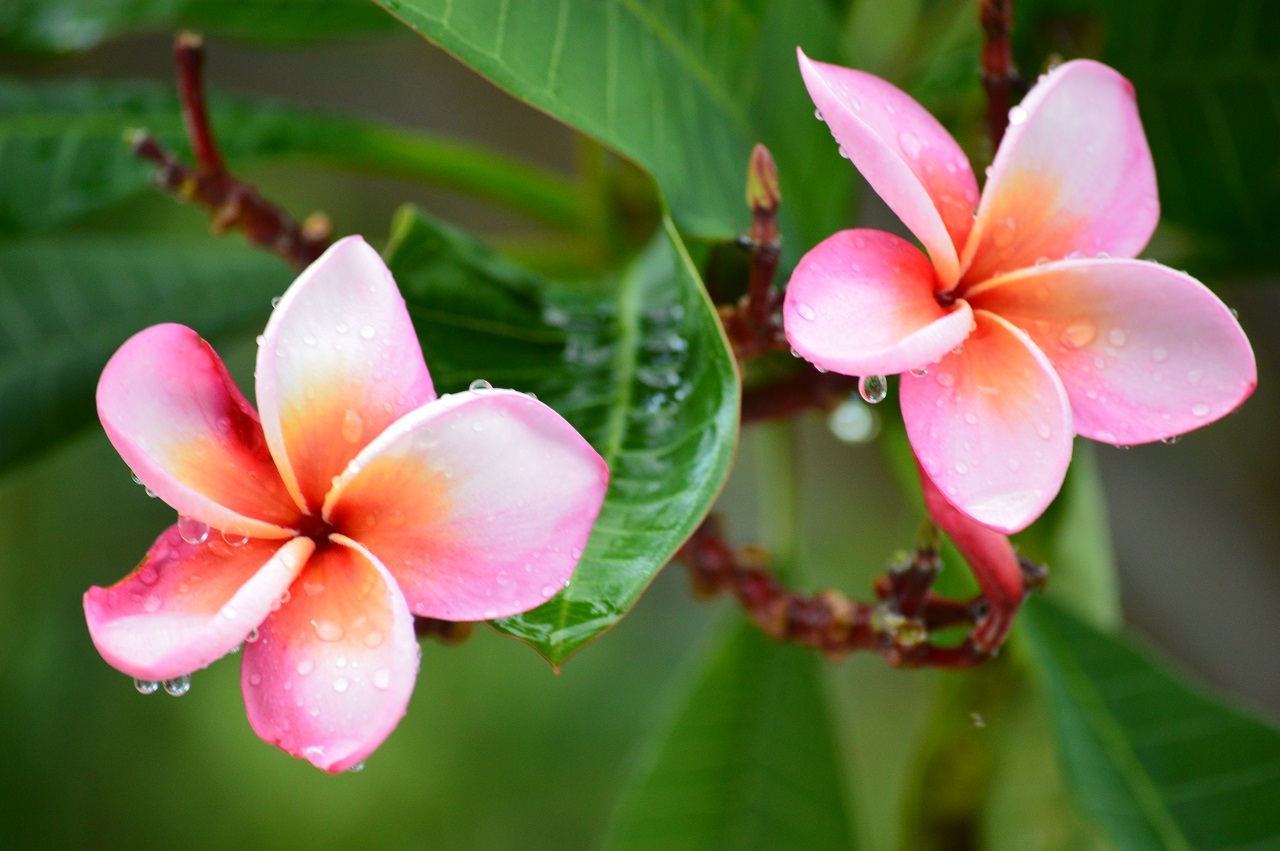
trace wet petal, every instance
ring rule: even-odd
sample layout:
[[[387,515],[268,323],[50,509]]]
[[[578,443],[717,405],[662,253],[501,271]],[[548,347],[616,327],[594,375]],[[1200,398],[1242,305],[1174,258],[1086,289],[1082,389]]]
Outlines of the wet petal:
[[[360,237],[349,237],[336,243],[293,283],[270,318],[257,359],[257,392],[266,438],[290,491],[309,511],[317,512],[332,482],[352,458],[390,423],[436,396],[402,297],[382,259]]]
[[[358,545],[336,534],[316,552],[292,587],[290,599],[263,623],[258,640],[245,646],[241,677],[249,723],[262,739],[329,772],[338,773],[363,760],[384,741],[404,715],[415,684],[419,653],[408,606],[386,569]]]
[[[1158,220],[1159,208],[1153,164],[1130,83],[1112,69],[1090,60],[1068,62],[1047,75],[1011,113],[1011,122],[994,161],[965,254],[964,281],[978,283],[997,274],[1033,265],[1038,259],[1059,260],[1076,253],[1090,257],[1102,252],[1119,257],[1133,257],[1144,248]]]
[[[1128,445],[1158,440],[1198,428],[1236,409],[1256,386],[1256,365],[1249,342],[1229,309],[1202,284],[1184,273],[1145,261],[1103,259],[1056,262],[999,278],[972,291],[974,305],[998,313],[1023,329],[1052,362],[1070,397],[1076,433],[1112,444]]]
[[[798,51],[801,73],[813,101],[841,147],[877,193],[921,241],[938,270],[940,288],[949,288],[958,279],[958,256],[968,237],[979,196],[976,179],[964,152],[941,124],[911,97],[885,81],[864,72],[813,61]]]
[[[287,542],[252,539],[233,548],[216,535],[200,545],[185,543],[175,525],[162,533],[135,572],[109,588],[92,587],[84,596],[84,607],[92,640],[108,664],[140,680],[171,679],[204,667],[229,652],[265,619],[315,548],[309,539],[296,538]]]
[[[964,340],[972,326],[972,312],[963,300],[945,309],[935,300],[935,273],[927,258],[914,246],[897,236],[877,230],[847,230],[827,238],[803,257],[787,286],[783,318],[789,342],[802,357],[823,368],[848,375],[894,374],[932,364]]]
[[[181,513],[218,528],[264,538],[289,537],[294,533],[285,528],[296,521],[299,513],[284,486],[267,447],[257,415],[234,384],[217,353],[191,329],[174,323],[151,327],[130,338],[108,362],[97,387],[97,409],[107,435],[128,466],[158,496]]]
[[[1065,391],[1047,359],[1022,332],[999,317],[985,311],[974,310],[977,327],[960,352],[948,355],[923,377],[903,375],[900,388],[901,405],[910,442],[922,466],[950,502],[977,521],[1006,533],[1020,530],[1037,518],[1058,493],[1070,461],[1072,438],[1070,408]]]
[[[526,611],[550,598],[568,581],[582,553],[607,489],[608,468],[592,447],[551,408],[523,394],[507,390],[488,390],[451,395],[410,414],[383,434],[356,459],[356,468],[337,481],[323,516],[337,528],[368,547],[395,576],[415,614],[451,620],[485,620]]]

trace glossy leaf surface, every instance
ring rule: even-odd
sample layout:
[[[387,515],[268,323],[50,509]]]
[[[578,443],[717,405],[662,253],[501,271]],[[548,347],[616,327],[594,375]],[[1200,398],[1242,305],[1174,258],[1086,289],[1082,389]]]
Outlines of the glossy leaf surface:
[[[648,248],[620,273],[598,284],[560,285],[545,282],[497,257],[471,239],[406,210],[398,219],[386,258],[409,304],[436,387],[442,391],[464,390],[473,379],[532,393],[564,415],[596,447],[610,467],[611,480],[604,506],[571,584],[549,602],[525,614],[494,622],[498,629],[527,641],[557,667],[571,652],[617,622],[705,515],[727,475],[736,440],[739,397],[737,370],[716,316],[671,227],[657,234]]]
[[[1280,730],[1205,695],[1128,643],[1094,629],[1056,605],[1034,598],[1024,609],[1021,626],[1045,690],[1069,787],[1086,811],[1121,849],[1215,848],[1264,848],[1280,844],[1280,810],[1273,805],[1280,796]]]

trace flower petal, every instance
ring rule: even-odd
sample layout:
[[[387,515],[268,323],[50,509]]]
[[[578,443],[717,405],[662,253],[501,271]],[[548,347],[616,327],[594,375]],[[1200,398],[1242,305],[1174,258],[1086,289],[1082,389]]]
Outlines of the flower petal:
[[[1080,435],[1113,444],[1128,445],[1162,439],[1198,428],[1236,409],[1256,387],[1256,364],[1250,344],[1230,310],[1204,285],[1184,273],[1142,260],[1092,259],[1048,264],[989,281],[971,293],[975,307],[995,311],[1025,331],[1052,362],[1070,397],[1075,430]]]
[[[298,510],[286,490],[268,450],[257,415],[234,384],[217,353],[191,329],[174,323],[151,327],[128,339],[108,362],[97,387],[97,405],[100,419],[112,444],[141,481],[167,503],[182,513],[214,527],[260,538],[283,538],[295,534],[287,528],[298,519]]]
[[[1072,439],[1070,408],[1064,388],[1046,358],[1021,331],[988,311],[974,310],[976,327],[961,351],[947,356],[922,377],[903,375],[900,388],[901,405],[908,436],[922,466],[950,502],[977,521],[1005,533],[1021,530],[1039,516],[1060,490],[1070,460]]]
[[[813,101],[844,152],[880,196],[925,246],[938,272],[940,289],[949,289],[959,277],[958,257],[968,238],[979,197],[976,179],[964,152],[942,125],[910,96],[878,77],[848,68],[813,61],[798,50],[801,73]]]
[[[981,588],[988,611],[976,625],[970,639],[981,651],[992,651],[1002,643],[1022,602],[1023,582],[1020,564],[1007,536],[980,523],[956,508],[947,500],[922,467],[919,471],[926,508],[936,524],[952,541],[970,567]]]
[[[358,237],[349,237],[334,244],[297,279],[283,297],[268,323],[257,359],[257,393],[266,439],[293,497],[308,511],[317,512],[334,478],[361,449],[399,417],[436,397],[409,314],[388,269],[374,250]]]
[[[551,408],[523,394],[505,389],[451,395],[408,415],[370,445],[336,483],[323,513],[328,522],[368,547],[395,576],[415,614],[451,620],[485,620],[523,612],[547,600],[568,582],[579,560],[607,489],[608,467],[592,447]]]
[[[229,652],[266,618],[315,548],[308,538],[295,538],[287,542],[252,539],[234,548],[216,535],[200,545],[185,543],[176,525],[162,533],[135,572],[109,588],[92,587],[84,596],[84,610],[93,642],[108,664],[135,678],[154,681],[174,678],[202,668]]]
[[[1073,254],[1133,257],[1144,248],[1158,221],[1159,209],[1154,168],[1130,83],[1115,71],[1091,60],[1068,62],[1044,77],[1011,113],[1011,122],[993,164],[964,257],[964,281],[976,283],[1005,272],[1033,265],[1039,259],[1060,260]]]
[[[384,567],[362,547],[336,534],[312,556],[293,586],[289,600],[263,623],[258,640],[245,646],[241,677],[249,723],[262,739],[331,773],[341,772],[362,760],[383,742],[404,715],[415,684],[419,655],[410,612],[397,586]]]
[[[944,309],[935,298],[935,273],[927,258],[910,243],[892,234],[874,230],[845,230],[825,239],[803,257],[790,278],[784,304],[784,324],[789,342],[802,357],[825,369],[849,375],[896,374],[932,364],[964,340],[973,324],[972,311],[963,299]]]

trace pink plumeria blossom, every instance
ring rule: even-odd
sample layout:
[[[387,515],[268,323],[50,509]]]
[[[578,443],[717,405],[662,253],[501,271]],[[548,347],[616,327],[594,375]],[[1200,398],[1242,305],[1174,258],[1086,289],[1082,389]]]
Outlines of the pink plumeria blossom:
[[[353,236],[337,243],[299,277],[277,306],[260,341],[256,371],[258,414],[240,393],[217,355],[193,330],[175,324],[145,329],[125,343],[105,368],[96,393],[100,418],[113,445],[143,484],[179,512],[179,522],[162,534],[134,572],[111,588],[91,588],[83,599],[92,640],[108,663],[141,681],[175,680],[209,664],[245,641],[241,679],[249,722],[261,738],[334,773],[359,763],[387,737],[406,711],[419,664],[413,614],[465,622],[513,615],[545,602],[570,580],[601,506],[609,477],[605,462],[571,426],[547,406],[515,390],[482,389],[437,398],[404,302],[382,260],[362,239]]]
[[[1046,75],[1014,110],[980,197],[974,172],[958,144],[924,108],[897,88],[867,73],[812,61],[800,51],[800,68],[809,93],[845,154],[927,250],[886,232],[853,229],[830,236],[804,256],[790,280],[783,309],[787,337],[796,351],[817,366],[849,375],[901,374],[900,401],[909,439],[925,471],[952,504],[975,519],[1001,532],[1019,531],[1040,515],[1062,487],[1075,434],[1119,446],[1162,440],[1207,424],[1238,407],[1257,384],[1253,351],[1231,312],[1208,289],[1187,274],[1134,258],[1146,245],[1159,217],[1154,169],[1130,83],[1109,67],[1090,61],[1070,61]]]

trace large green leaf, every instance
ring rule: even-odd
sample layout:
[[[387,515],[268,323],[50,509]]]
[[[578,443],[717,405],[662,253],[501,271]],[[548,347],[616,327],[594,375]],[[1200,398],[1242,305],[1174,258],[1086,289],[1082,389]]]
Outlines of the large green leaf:
[[[387,30],[391,21],[365,0],[6,0],[0,6],[0,49],[65,52],[90,48],[107,39],[132,32],[171,31],[182,27],[212,34],[261,41],[281,42],[343,37]]]
[[[1197,247],[1209,259],[1241,270],[1280,262],[1280,244],[1273,236],[1280,227],[1280,163],[1275,156],[1274,139],[1280,136],[1280,7],[1270,0],[1147,0],[1119,3],[1108,0],[1029,0],[1018,5],[1018,46],[1022,64],[1034,73],[1054,50],[1066,56],[1092,56],[1113,65],[1133,82],[1158,173],[1164,222],[1189,228],[1202,242]]]
[[[620,619],[705,515],[727,475],[737,436],[739,393],[736,366],[716,316],[669,222],[640,256],[618,274],[595,285],[559,285],[546,282],[503,261],[467,237],[407,210],[398,217],[387,259],[408,303],[437,386],[446,391],[463,389],[476,378],[534,393],[568,418],[606,459],[612,476],[604,506],[572,583],[551,601],[528,613],[496,622],[498,629],[527,641],[555,665]]]
[[[180,153],[186,151],[178,103],[170,86],[86,83],[38,85],[0,78],[0,236],[56,224],[110,204],[146,188],[154,167],[135,158],[123,140],[125,128],[146,128]],[[577,201],[568,182],[481,150],[364,121],[333,117],[322,113],[241,99],[213,98],[213,120],[222,150],[233,168],[258,158],[301,157],[333,165],[425,180],[497,200],[553,224],[570,227],[578,221]]]
[[[1032,599],[1020,619],[1046,693],[1069,786],[1089,814],[1118,846],[1129,851],[1140,849],[1280,848],[1280,731],[1202,693],[1129,644],[1097,630],[1046,600]]]
[[[468,0],[376,0],[396,16],[505,89],[636,161],[656,178],[683,233],[724,239],[744,230],[748,222],[743,199],[747,159],[754,142],[763,141],[776,153],[785,197],[792,187],[805,187],[784,206],[784,234],[808,245],[845,222],[854,170],[840,160],[824,125],[813,119],[813,108],[801,81],[793,52],[798,44],[818,58],[834,59],[839,29],[828,3],[760,0],[521,0]]]
[[[158,322],[183,322],[213,340],[262,325],[269,311],[270,298],[288,286],[289,269],[270,257],[236,245],[115,238],[65,237],[35,240],[0,250],[0,436],[0,470],[11,466],[95,421],[94,390],[99,373],[114,350],[132,334]]]
[[[843,785],[837,740],[821,682],[821,662],[811,651],[772,643],[739,617],[684,697],[672,721],[649,746],[647,757],[625,798],[607,848],[611,851],[659,850],[786,851],[793,849],[847,851],[855,846]]]

